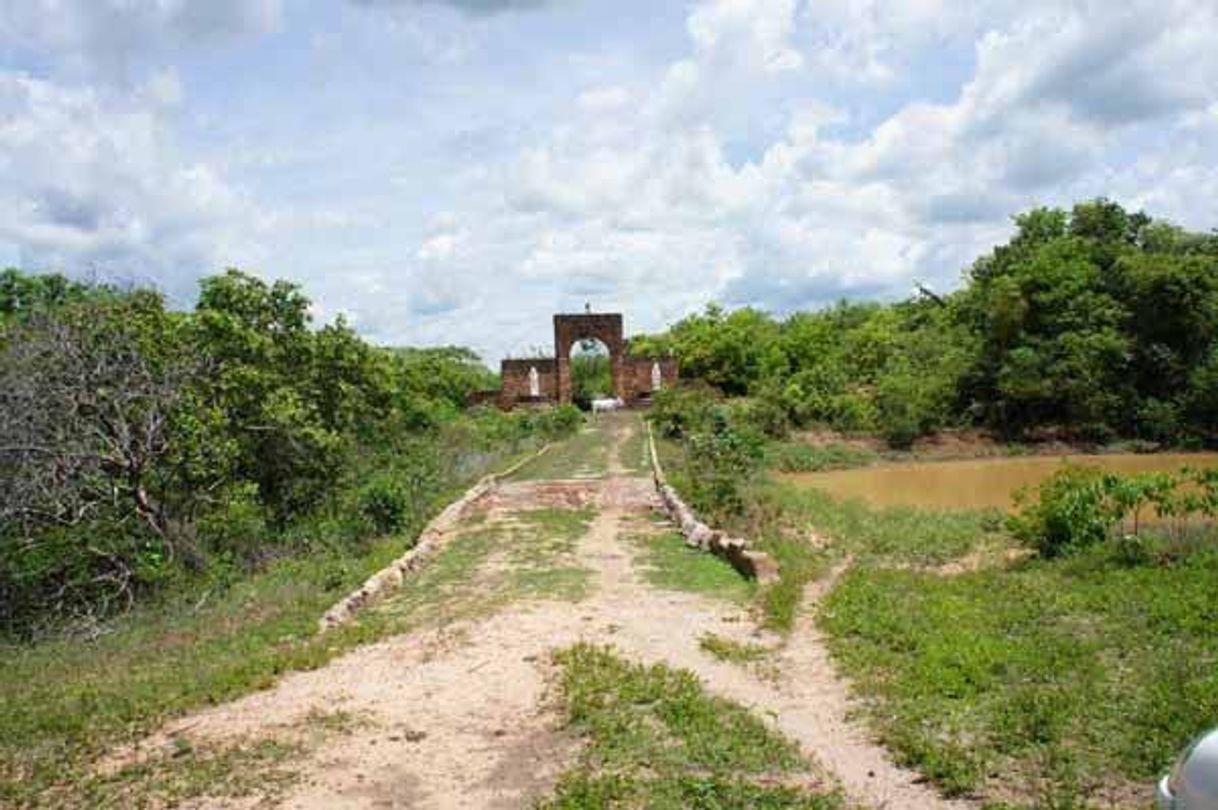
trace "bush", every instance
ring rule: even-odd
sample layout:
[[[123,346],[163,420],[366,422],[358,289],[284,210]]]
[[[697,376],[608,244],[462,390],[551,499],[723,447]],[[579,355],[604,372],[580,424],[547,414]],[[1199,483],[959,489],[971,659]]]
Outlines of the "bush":
[[[1019,513],[1008,521],[1009,528],[1017,538],[1035,548],[1043,557],[1050,558],[1064,555],[1104,541],[1122,515],[1109,500],[1104,474],[1098,468],[1068,466],[1043,481],[1038,490],[1038,500],[1030,503],[1027,491],[1018,494]]]
[[[1181,439],[1183,431],[1183,421],[1180,407],[1174,402],[1152,399],[1147,399],[1138,406],[1136,428],[1139,438],[1158,443],[1173,444]]]
[[[360,511],[378,534],[386,535],[397,532],[404,524],[410,505],[410,497],[402,483],[391,474],[383,473],[374,477],[360,490],[358,498]]]
[[[542,412],[544,414],[540,422],[540,432],[548,439],[556,439],[572,434],[583,424],[584,416],[580,409],[573,405],[565,404]]]
[[[237,485],[223,498],[220,506],[200,518],[197,529],[197,533],[205,553],[215,553],[229,559],[251,560],[256,553],[269,539],[269,532],[266,508],[258,501],[256,487],[251,484]]]
[[[764,395],[754,398],[739,400],[733,403],[732,418],[733,423],[746,425],[770,438],[781,439],[786,437],[790,426],[786,409],[776,395]]]
[[[712,415],[708,429],[689,434],[685,443],[686,470],[692,505],[718,522],[743,512],[742,488],[753,476],[758,469],[763,458],[764,440],[758,432],[747,427],[732,427],[724,410],[716,410]]]
[[[1045,557],[1056,557],[1098,544],[1110,537],[1118,526],[1122,529],[1122,545],[1117,550],[1118,556],[1131,559],[1143,553],[1126,535],[1136,537],[1143,528],[1143,511],[1156,515],[1155,531],[1178,538],[1189,523],[1198,519],[1212,520],[1218,512],[1218,470],[1182,471],[1178,474],[1156,472],[1125,476],[1102,473],[1098,468],[1068,467],[1047,478],[1039,487],[1039,500],[1030,503],[1026,492],[1018,494],[1019,513],[1008,520],[1008,526],[1016,537],[1034,547]]]
[[[681,439],[688,433],[707,424],[716,398],[709,388],[679,387],[663,389],[654,395],[651,406],[647,414],[647,418],[662,438]]]

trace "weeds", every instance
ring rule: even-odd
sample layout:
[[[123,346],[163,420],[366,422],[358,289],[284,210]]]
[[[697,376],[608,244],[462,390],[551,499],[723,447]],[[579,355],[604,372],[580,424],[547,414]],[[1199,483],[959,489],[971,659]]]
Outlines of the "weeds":
[[[995,786],[1043,806],[1073,806],[1101,787],[1149,781],[1169,765],[1178,748],[1218,717],[1218,616],[1211,596],[1218,587],[1218,551],[1201,550],[1172,566],[1129,567],[1103,548],[1063,561],[1031,560],[1013,569],[986,570],[945,577],[924,573],[859,568],[847,575],[827,601],[821,620],[831,635],[833,652],[863,693],[872,699],[873,718],[901,762],[918,769],[951,795]]]
[[[756,808],[825,810],[844,806],[838,793],[804,787],[815,778],[793,743],[777,735],[741,706],[706,694],[692,673],[657,665],[651,667],[625,662],[608,649],[581,643],[554,654],[560,669],[567,724],[587,740],[577,765],[561,778],[554,797],[537,805],[543,810],[625,806],[677,810],[681,808]]]
[[[811,472],[864,466],[877,460],[878,455],[871,450],[836,444],[817,446],[798,441],[775,443],[766,449],[766,463],[768,467],[784,472]]]
[[[707,633],[699,638],[699,648],[721,661],[739,664],[752,664],[766,659],[772,651],[763,645],[751,643],[743,643],[712,633]]]

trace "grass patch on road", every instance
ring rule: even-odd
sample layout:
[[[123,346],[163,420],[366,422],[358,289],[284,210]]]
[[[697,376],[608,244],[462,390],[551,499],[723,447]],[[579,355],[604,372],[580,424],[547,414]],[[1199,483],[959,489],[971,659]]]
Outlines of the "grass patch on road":
[[[678,530],[669,530],[658,533],[642,533],[632,537],[642,553],[637,561],[645,580],[654,587],[668,590],[685,591],[713,596],[741,603],[749,602],[757,592],[756,582],[743,577],[727,562],[712,554],[688,547]]]
[[[567,724],[587,740],[576,766],[562,777],[553,797],[537,805],[542,810],[569,810],[611,807],[643,807],[665,810],[692,808],[731,810],[750,808],[828,810],[844,806],[838,793],[808,787],[816,781],[809,765],[801,758],[795,744],[777,734],[739,704],[708,695],[692,673],[659,665],[649,667],[624,661],[610,649],[582,643],[554,654],[560,669]]]
[[[1055,561],[1029,560],[1013,568],[983,570],[950,577],[907,571],[860,568],[848,573],[826,602],[822,617],[835,655],[870,702],[874,723],[901,763],[916,768],[952,795],[977,791],[1041,807],[1078,807],[1093,801],[1125,807],[1144,805],[1144,792],[1192,736],[1212,725],[1218,712],[1218,549],[1203,550],[1171,565],[1124,565],[1109,550],[1099,549],[1080,557]]]
[[[87,806],[93,808],[149,808],[172,807],[187,801],[205,798],[234,799],[257,799],[263,803],[281,797],[285,791],[299,780],[299,772],[291,765],[308,753],[305,745],[268,739],[250,743],[221,744],[217,743],[183,744],[178,748],[124,768],[111,775],[89,779],[72,791],[72,795],[57,797],[67,800],[62,806]]]
[[[620,431],[628,431],[628,435],[619,447],[619,461],[627,472],[636,475],[649,475],[651,471],[650,451],[648,447],[646,427],[642,423],[642,418],[635,414],[627,413],[614,416]]]
[[[771,654],[771,650],[764,645],[752,643],[743,643],[712,633],[707,633],[699,638],[699,647],[704,651],[719,660],[739,664],[747,664],[754,663],[764,660]]]
[[[513,596],[524,598],[546,598],[570,601],[577,601],[587,595],[591,571],[574,564],[573,557],[578,540],[587,530],[596,513],[592,508],[574,509],[545,508],[518,513],[517,518],[525,525],[516,532],[508,548],[508,555],[514,569],[510,586]]]
[[[479,521],[444,547],[431,564],[416,572],[404,586],[370,612],[380,617],[390,616],[400,630],[435,624],[442,624],[488,615],[521,598],[545,598],[576,601],[586,596],[590,572],[573,562],[574,546],[595,515],[595,510],[542,508],[515,513],[513,523]]]
[[[185,736],[175,736],[168,747],[111,772],[91,775],[54,798],[64,804],[97,808],[153,808],[177,806],[183,802],[204,798],[235,799],[256,799],[260,805],[278,799],[300,779],[299,763],[321,742],[336,735],[345,735],[369,724],[367,718],[344,711],[323,711],[314,709],[299,721],[283,728],[281,736],[231,741],[193,740]]]
[[[576,478],[603,478],[607,473],[611,439],[611,430],[607,424],[587,425],[574,435],[554,444],[544,453],[528,462],[511,476],[512,480],[522,481],[537,480],[562,480]]]

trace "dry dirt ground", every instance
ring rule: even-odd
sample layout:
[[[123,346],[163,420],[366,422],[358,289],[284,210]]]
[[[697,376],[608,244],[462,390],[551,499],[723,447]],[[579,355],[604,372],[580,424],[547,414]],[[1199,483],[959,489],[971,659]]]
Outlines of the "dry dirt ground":
[[[562,731],[550,651],[583,640],[612,645],[627,658],[693,670],[708,690],[747,706],[800,745],[830,783],[839,783],[852,803],[873,808],[943,808],[967,805],[943,800],[910,773],[893,766],[885,754],[851,718],[847,687],[837,678],[810,614],[826,583],[812,587],[798,629],[786,640],[758,630],[746,607],[737,602],[650,586],[640,571],[638,534],[663,530],[649,477],[626,473],[620,459],[623,445],[637,446],[638,417],[624,415],[601,425],[609,445],[607,469],[575,468],[568,479],[506,481],[463,516],[473,534],[503,528],[518,532],[540,508],[587,508],[582,535],[566,545],[550,543],[547,560],[584,576],[582,587],[558,599],[544,593],[490,602],[480,610],[437,609],[416,631],[361,648],[318,670],[285,676],[273,688],[183,719],[157,736],[162,742],[184,737],[198,743],[262,738],[326,713],[342,712],[359,720],[341,734],[326,735],[296,766],[302,776],[287,790],[245,799],[208,799],[193,807],[373,808],[524,808],[547,794],[577,752],[578,741]],[[765,669],[721,661],[699,648],[699,638],[707,633],[775,649]],[[490,582],[512,564],[510,556],[490,553],[479,564],[471,583]],[[401,587],[405,599],[413,585],[409,578]],[[395,609],[393,599],[379,609]]]

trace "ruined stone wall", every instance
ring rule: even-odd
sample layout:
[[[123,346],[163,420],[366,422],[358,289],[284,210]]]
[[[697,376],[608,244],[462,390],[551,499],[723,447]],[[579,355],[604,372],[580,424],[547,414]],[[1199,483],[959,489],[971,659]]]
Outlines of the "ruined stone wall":
[[[659,362],[661,374],[661,386],[666,389],[677,385],[679,368],[676,359],[664,359],[657,361],[639,358],[627,358],[623,364],[623,387],[626,393],[623,398],[628,402],[647,401],[652,393],[652,369],[655,362]]]
[[[558,401],[556,362],[553,358],[504,359],[501,364],[501,381],[500,406],[506,408],[510,408],[518,404]],[[529,373],[531,368],[537,368],[540,397],[535,400],[530,397],[530,386]]]

